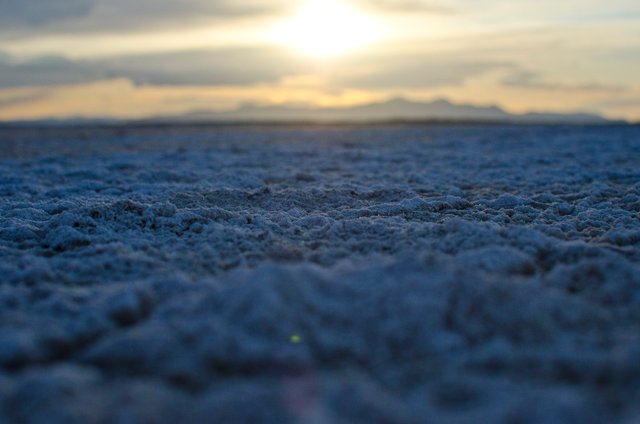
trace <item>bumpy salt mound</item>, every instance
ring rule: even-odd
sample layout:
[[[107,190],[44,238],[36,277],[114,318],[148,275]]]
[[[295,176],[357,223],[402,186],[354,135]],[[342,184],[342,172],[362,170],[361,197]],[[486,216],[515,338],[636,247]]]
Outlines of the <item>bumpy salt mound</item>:
[[[180,128],[170,131],[97,129],[89,139],[74,130],[5,130],[0,137],[3,153],[0,170],[0,422],[398,422],[563,422],[637,422],[640,410],[640,130],[633,127],[466,127],[455,128],[299,129],[234,129]]]

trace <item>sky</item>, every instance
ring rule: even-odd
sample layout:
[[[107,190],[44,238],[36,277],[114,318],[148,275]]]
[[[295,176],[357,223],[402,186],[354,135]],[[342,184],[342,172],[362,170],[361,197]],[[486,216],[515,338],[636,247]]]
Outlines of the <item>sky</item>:
[[[292,104],[339,107],[382,101],[399,96],[420,102],[443,98],[459,103],[500,106],[508,111],[593,112],[640,122],[640,4],[637,0],[509,0],[111,0],[0,0],[0,120],[92,117],[129,118],[174,115],[197,111],[229,110],[244,104]]]

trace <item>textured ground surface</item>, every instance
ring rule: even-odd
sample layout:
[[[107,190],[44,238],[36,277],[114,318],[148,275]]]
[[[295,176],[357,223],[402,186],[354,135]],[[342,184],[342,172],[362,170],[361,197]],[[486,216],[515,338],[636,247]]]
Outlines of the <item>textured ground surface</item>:
[[[640,128],[464,127],[346,129],[232,129],[192,128],[120,130],[0,131],[0,422],[61,422],[378,423],[612,423],[637,423],[640,418]]]

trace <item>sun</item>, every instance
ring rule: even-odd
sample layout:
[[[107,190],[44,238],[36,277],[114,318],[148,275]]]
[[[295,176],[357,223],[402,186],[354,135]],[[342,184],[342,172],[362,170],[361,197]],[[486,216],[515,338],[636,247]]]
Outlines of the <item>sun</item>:
[[[334,0],[309,0],[294,15],[279,26],[273,32],[273,37],[278,43],[286,45],[298,51],[308,55],[323,58],[338,56],[371,42],[376,39],[376,29],[373,20],[344,1]]]

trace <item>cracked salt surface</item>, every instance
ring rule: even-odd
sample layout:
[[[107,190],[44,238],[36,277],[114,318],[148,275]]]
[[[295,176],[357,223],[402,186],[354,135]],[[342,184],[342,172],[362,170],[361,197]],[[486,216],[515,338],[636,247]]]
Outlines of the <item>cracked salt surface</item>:
[[[640,127],[437,126],[373,128],[165,128],[0,130],[0,422],[164,422],[467,423],[490,422],[554,423],[639,422],[640,406]]]

